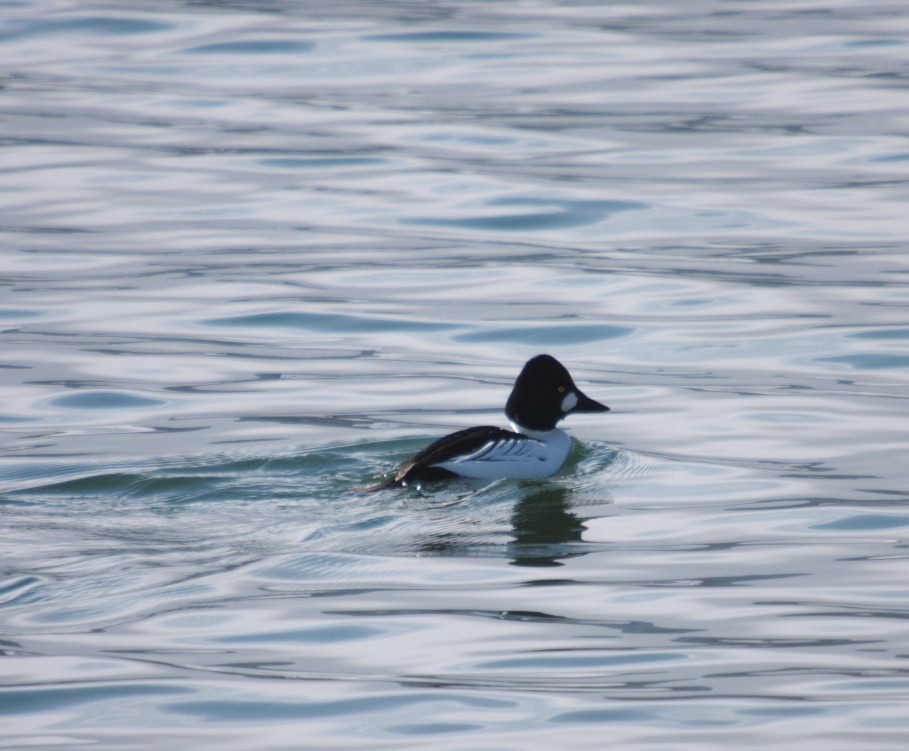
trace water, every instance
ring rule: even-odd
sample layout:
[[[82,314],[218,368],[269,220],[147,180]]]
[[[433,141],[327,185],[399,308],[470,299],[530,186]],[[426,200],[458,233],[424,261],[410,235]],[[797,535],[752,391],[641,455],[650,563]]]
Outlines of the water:
[[[0,473],[2,526],[0,748],[197,749],[602,749],[604,744],[640,751],[731,748],[903,749],[909,728],[906,461],[909,307],[906,131],[909,12],[901,3],[835,2],[551,3],[166,2],[122,4],[24,0],[0,5],[2,59]],[[579,443],[565,472],[545,482],[463,483],[416,493],[356,494],[355,489],[446,430],[503,420],[501,408],[521,363],[543,350],[563,359],[585,391],[614,410],[566,421]]]

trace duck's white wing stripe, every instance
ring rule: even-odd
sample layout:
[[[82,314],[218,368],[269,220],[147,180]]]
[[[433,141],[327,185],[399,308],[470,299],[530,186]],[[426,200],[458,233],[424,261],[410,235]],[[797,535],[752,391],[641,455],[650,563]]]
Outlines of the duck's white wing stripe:
[[[546,457],[545,447],[542,442],[525,438],[523,439],[508,439],[488,442],[472,453],[449,459],[446,463],[459,464],[470,462],[487,462],[544,461]]]

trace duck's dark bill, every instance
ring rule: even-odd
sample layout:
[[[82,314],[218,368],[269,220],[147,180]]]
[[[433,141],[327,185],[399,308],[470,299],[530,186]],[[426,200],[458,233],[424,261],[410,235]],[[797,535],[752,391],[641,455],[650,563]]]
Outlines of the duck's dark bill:
[[[609,407],[598,402],[592,399],[581,392],[577,390],[578,403],[570,412],[589,412],[593,413],[610,411]]]

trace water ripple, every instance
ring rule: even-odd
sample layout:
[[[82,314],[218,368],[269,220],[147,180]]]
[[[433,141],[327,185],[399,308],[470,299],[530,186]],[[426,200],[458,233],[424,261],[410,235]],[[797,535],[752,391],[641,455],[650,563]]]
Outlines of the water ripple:
[[[0,485],[4,548],[0,585],[0,747],[286,749],[290,738],[329,738],[339,747],[549,749],[555,747],[644,749],[791,746],[839,751],[904,749],[907,732],[906,465],[907,284],[905,199],[906,11],[892,4],[749,4],[747,11],[704,4],[424,3],[307,2],[136,3],[106,11],[68,0],[20,0],[0,21],[0,49],[11,62],[3,86]],[[474,424],[503,424],[502,409],[520,364],[542,350],[559,356],[585,391],[614,408],[608,415],[572,415],[564,424],[578,440],[565,470],[542,482],[456,482],[415,492],[356,492],[437,436]]]

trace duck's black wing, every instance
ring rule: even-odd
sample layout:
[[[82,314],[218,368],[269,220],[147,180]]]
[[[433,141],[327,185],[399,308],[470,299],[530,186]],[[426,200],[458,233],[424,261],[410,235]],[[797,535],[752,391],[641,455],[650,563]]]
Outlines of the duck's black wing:
[[[455,432],[439,439],[418,452],[399,466],[394,476],[370,489],[379,489],[397,486],[404,486],[419,482],[426,482],[457,477],[456,473],[435,465],[451,460],[457,457],[473,454],[488,444],[494,444],[501,441],[525,438],[520,434],[494,426],[478,426]]]

